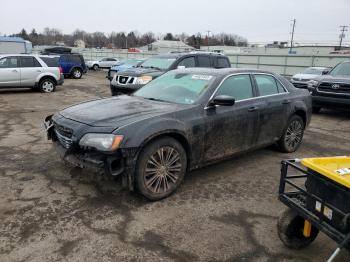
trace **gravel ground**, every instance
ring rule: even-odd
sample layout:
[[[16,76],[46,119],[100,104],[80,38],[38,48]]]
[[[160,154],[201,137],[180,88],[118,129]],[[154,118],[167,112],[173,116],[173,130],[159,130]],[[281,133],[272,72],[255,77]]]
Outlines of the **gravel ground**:
[[[149,202],[135,194],[122,189],[120,181],[113,181],[76,168],[65,166],[51,147],[41,126],[44,117],[69,105],[100,96],[109,96],[109,85],[104,72],[90,72],[80,80],[66,79],[64,86],[58,87],[56,93],[44,94],[26,90],[0,90],[0,261],[200,261],[325,261],[337,245],[321,233],[314,243],[304,250],[294,251],[285,248],[277,237],[276,226],[277,218],[284,207],[277,199],[280,161],[285,158],[343,155],[349,154],[350,142],[350,113],[327,111],[313,117],[312,122],[306,133],[301,148],[294,154],[282,154],[271,148],[263,149],[189,173],[180,189],[170,197],[158,202]],[[349,253],[343,251],[336,261],[345,261],[349,259]]]

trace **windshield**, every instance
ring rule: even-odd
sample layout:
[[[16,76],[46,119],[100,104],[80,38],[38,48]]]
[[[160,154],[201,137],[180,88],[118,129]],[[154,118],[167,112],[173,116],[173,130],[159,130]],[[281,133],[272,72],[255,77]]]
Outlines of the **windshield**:
[[[184,104],[194,104],[200,97],[208,88],[211,84],[214,81],[215,77],[208,75],[187,73],[175,72],[169,72],[151,82],[140,89],[134,93],[135,96],[142,97],[147,99],[163,101]]]
[[[167,57],[169,58],[163,57],[164,58],[157,57],[153,57],[155,58],[150,58],[145,61],[141,66],[143,67],[150,68],[157,68],[163,70],[165,70],[169,68],[172,63],[177,59]]]
[[[350,62],[345,62],[347,63],[342,63],[337,65],[329,74],[332,76],[345,76],[350,77]]]
[[[321,75],[324,69],[316,68],[307,68],[301,73],[304,74],[308,74],[317,75]]]

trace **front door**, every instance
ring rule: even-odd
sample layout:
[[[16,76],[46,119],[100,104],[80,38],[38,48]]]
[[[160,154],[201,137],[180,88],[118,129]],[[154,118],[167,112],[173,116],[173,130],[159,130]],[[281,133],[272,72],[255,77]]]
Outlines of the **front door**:
[[[239,74],[230,76],[224,80],[214,96],[223,95],[227,95],[235,98],[237,102],[232,106],[221,106],[211,107],[206,109],[206,123],[204,143],[204,161],[208,161],[223,158],[248,149],[254,146],[256,138],[256,131],[258,126],[259,107],[264,105],[256,102],[254,89],[253,88],[251,78],[249,74]]]
[[[5,57],[1,59],[0,60],[0,86],[3,87],[13,87],[20,86],[20,69],[18,63],[18,57],[12,56],[8,57]]]

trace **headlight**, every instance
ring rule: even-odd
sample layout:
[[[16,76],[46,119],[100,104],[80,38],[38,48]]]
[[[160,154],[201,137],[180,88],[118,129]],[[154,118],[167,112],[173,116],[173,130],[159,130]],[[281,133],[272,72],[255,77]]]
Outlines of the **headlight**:
[[[154,78],[151,76],[140,76],[142,77],[137,77],[134,83],[137,84],[144,85],[151,81]]]
[[[123,135],[104,134],[92,133],[88,133],[81,138],[79,142],[79,145],[83,147],[91,147],[101,151],[113,151],[117,149],[121,143],[123,139]]]
[[[307,82],[308,88],[313,89],[318,86],[319,82],[320,81],[313,80],[311,80]]]

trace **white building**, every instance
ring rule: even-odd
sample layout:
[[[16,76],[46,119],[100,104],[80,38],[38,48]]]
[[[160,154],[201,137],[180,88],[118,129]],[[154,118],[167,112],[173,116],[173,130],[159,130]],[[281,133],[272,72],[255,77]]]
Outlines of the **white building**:
[[[74,46],[80,48],[85,48],[85,46],[86,46],[84,41],[80,39],[79,39],[74,42]]]
[[[195,49],[181,41],[180,41],[158,40],[148,45],[139,48],[140,50],[145,51],[160,53],[167,53],[173,51],[190,51]]]

